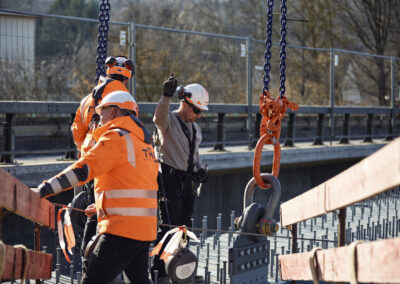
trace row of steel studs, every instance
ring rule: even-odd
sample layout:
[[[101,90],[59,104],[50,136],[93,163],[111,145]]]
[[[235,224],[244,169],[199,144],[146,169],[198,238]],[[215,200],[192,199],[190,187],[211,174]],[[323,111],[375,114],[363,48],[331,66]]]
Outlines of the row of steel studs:
[[[346,242],[350,243],[356,240],[371,240],[384,239],[399,236],[400,232],[400,221],[398,211],[398,203],[400,199],[400,188],[396,189],[359,203],[348,207],[347,218],[353,222],[347,222],[346,237]],[[299,250],[302,252],[311,250],[315,246],[321,245],[324,248],[336,246],[337,237],[337,233],[333,231],[333,240],[328,238],[328,233],[336,229],[337,218],[336,214],[332,214],[329,223],[327,215],[302,222],[298,229],[300,245]],[[235,210],[230,213],[230,224],[227,242],[221,240],[222,218],[222,214],[218,212],[217,221],[217,231],[213,234],[212,250],[217,251],[216,278],[219,283],[226,283],[227,279],[227,261],[221,261],[221,242],[227,243],[228,248],[233,245],[235,238],[233,233],[234,229]],[[208,216],[204,216],[202,220],[202,229],[199,235],[200,243],[191,243],[196,246],[195,253],[200,263],[200,250],[206,248],[206,254],[204,272],[205,283],[211,283],[210,258],[210,243],[206,243],[209,234],[207,231]],[[274,245],[270,252],[270,277],[275,276],[275,282],[278,281],[277,265],[276,265],[279,254],[277,252],[278,247],[277,240],[279,237],[275,236],[273,240]],[[62,250],[57,246],[57,257],[55,273],[56,275],[56,284],[60,283]],[[80,271],[75,272],[74,261],[71,260],[70,268],[71,284],[73,284],[75,276],[78,284],[82,276]],[[291,237],[287,230],[287,245],[280,246],[281,254],[290,253],[286,248],[290,248]],[[304,240],[305,234],[313,233],[313,236],[306,245]],[[321,240],[317,241],[317,229],[320,233],[322,229],[326,233],[322,235]],[[357,223],[355,228],[350,227],[355,219]],[[321,223],[317,226],[317,219],[321,219]],[[192,232],[194,227],[194,219],[192,219]],[[361,220],[365,220],[366,216],[367,222],[363,224]],[[281,227],[281,235],[284,234]],[[302,232],[302,228],[307,231]],[[383,211],[385,206],[386,212]]]

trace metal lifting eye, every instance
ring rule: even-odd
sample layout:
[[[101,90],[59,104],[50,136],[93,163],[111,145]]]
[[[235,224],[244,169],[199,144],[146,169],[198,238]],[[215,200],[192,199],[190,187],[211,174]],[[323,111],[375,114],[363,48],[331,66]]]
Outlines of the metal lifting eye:
[[[114,66],[116,63],[116,58],[111,56],[109,57],[105,60],[105,64],[110,68]]]

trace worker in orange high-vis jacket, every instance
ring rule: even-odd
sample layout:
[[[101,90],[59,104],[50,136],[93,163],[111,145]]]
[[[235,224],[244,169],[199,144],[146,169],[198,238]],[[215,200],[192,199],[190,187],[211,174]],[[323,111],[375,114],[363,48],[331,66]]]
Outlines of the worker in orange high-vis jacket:
[[[74,121],[71,127],[72,136],[81,157],[94,146],[95,142],[92,136],[92,132],[97,128],[98,124],[99,116],[95,113],[95,109],[107,95],[114,91],[123,91],[128,92],[126,87],[128,81],[135,73],[133,61],[123,56],[111,57],[107,58],[105,62],[106,66],[106,77],[100,76],[98,84],[93,90],[91,94],[87,95],[81,102],[79,107],[76,113]],[[86,269],[88,262],[84,254],[87,245],[96,232],[97,220],[96,216],[87,217],[81,212],[72,212],[71,216],[73,225],[80,224],[82,219],[86,218],[81,245],[82,267],[83,273]],[[88,205],[94,202],[93,182],[89,182],[83,187],[83,192],[74,197],[71,203],[83,206]],[[135,113],[138,113],[137,105],[135,105]]]
[[[95,112],[96,106],[101,103],[101,100],[113,91],[123,91],[128,92],[127,88],[126,88],[128,80],[134,75],[134,64],[132,60],[122,56],[115,57],[108,57],[105,62],[107,68],[106,72],[108,77],[100,76],[98,84],[93,90],[91,94],[87,95],[81,102],[75,116],[74,121],[71,127],[74,142],[78,150],[83,154],[95,145],[93,139],[90,139],[91,134],[96,127],[98,122],[98,116]]]
[[[82,278],[82,283],[87,284],[91,283],[96,284],[109,283],[123,271],[132,283],[150,283],[148,276],[148,251],[150,243],[156,238],[157,228],[157,184],[158,162],[155,156],[151,141],[151,136],[138,119],[135,111],[137,107],[136,103],[129,93],[121,91],[116,91],[109,94],[96,108],[96,112],[99,116],[99,127],[93,131],[92,135],[96,142],[94,147],[90,150],[76,162],[57,175],[39,185],[34,191],[40,193],[41,197],[51,196],[93,179],[95,186],[95,204],[89,206],[86,210],[88,215],[97,213],[99,240],[94,248],[88,267]]]

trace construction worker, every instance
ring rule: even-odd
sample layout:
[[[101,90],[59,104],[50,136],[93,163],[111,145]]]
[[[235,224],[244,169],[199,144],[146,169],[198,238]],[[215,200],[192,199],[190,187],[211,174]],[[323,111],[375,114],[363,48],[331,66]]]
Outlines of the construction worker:
[[[94,284],[109,283],[123,271],[132,283],[150,283],[148,276],[148,252],[150,243],[155,240],[157,231],[157,188],[158,163],[153,150],[151,136],[137,117],[137,104],[128,92],[114,91],[106,96],[95,110],[99,117],[99,127],[91,133],[95,141],[95,146],[91,149],[76,162],[57,175],[39,185],[35,191],[40,193],[41,197],[47,197],[94,179],[95,189],[95,204],[90,205],[86,210],[87,215],[97,213],[98,223],[98,230],[100,237],[94,249],[87,269],[82,278],[82,284]]]
[[[74,142],[77,148],[81,152],[81,156],[86,151],[93,147],[94,143],[93,139],[87,139],[87,138],[95,128],[98,120],[98,117],[95,112],[95,108],[105,96],[114,91],[124,91],[128,92],[127,88],[127,82],[134,74],[134,65],[133,61],[123,56],[119,56],[115,57],[108,57],[105,62],[107,67],[106,71],[107,77],[100,76],[98,85],[93,89],[92,93],[88,95],[82,100],[76,113],[74,121],[71,127]]]
[[[200,117],[202,112],[208,110],[208,93],[204,87],[198,84],[191,84],[184,87],[182,86],[177,87],[177,81],[172,73],[168,80],[163,83],[163,95],[157,105],[153,120],[157,128],[157,132],[159,137],[159,146],[156,147],[157,155],[160,161],[160,168],[161,174],[159,178],[160,189],[159,194],[159,203],[161,219],[161,224],[180,225],[191,226],[191,219],[193,211],[196,191],[200,183],[205,183],[208,175],[201,162],[198,149],[202,138],[200,126],[195,121]],[[159,283],[168,283],[168,278],[165,270],[164,263],[157,255],[154,260],[154,264],[152,268],[152,276],[154,279],[154,270],[158,270]],[[169,108],[172,96],[176,91],[180,100],[179,109],[169,113]],[[171,228],[161,225],[158,240]]]
[[[107,95],[114,91],[123,91],[128,92],[127,87],[128,80],[135,74],[133,61],[123,56],[111,57],[107,58],[105,62],[106,66],[106,77],[100,76],[98,85],[93,89],[92,93],[88,95],[81,101],[80,106],[77,111],[71,129],[73,139],[81,157],[92,148],[95,142],[92,137],[92,133],[97,126],[99,117],[95,112],[95,109]],[[85,250],[87,245],[96,232],[97,220],[96,216],[87,217],[81,212],[71,212],[71,219],[75,229],[77,228],[84,218],[86,220],[81,246],[82,264],[83,273],[87,266],[88,262],[84,255]],[[85,190],[74,197],[72,204],[85,206],[79,209],[85,209],[86,206],[94,202],[93,186],[93,182],[89,182],[82,188]],[[139,113],[136,108],[136,113]]]

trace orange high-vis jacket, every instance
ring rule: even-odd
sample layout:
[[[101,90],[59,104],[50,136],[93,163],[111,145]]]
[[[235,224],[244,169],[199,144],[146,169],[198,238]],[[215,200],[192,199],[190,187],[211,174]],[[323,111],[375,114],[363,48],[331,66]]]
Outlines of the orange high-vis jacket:
[[[71,130],[74,142],[78,150],[82,152],[82,147],[85,142],[85,148],[83,152],[89,151],[91,147],[93,147],[94,143],[93,139],[89,136],[87,141],[85,141],[87,135],[94,131],[95,126],[93,123],[91,124],[92,119],[95,112],[94,108],[95,100],[93,97],[94,93],[98,92],[97,96],[102,98],[98,100],[98,104],[100,104],[101,100],[110,93],[114,91],[124,91],[128,92],[127,88],[121,81],[108,78],[101,76],[98,84],[94,89],[92,93],[88,95],[82,100],[78,109],[75,116],[73,124],[71,126]]]
[[[155,157],[154,150],[151,144],[151,135],[137,118],[133,116],[124,116],[116,118],[104,125],[94,130],[92,134],[96,141],[96,145],[76,162],[59,174],[40,185],[42,196],[50,196],[77,185],[82,185],[94,178],[94,185],[99,232],[112,234],[141,241],[151,241],[156,238],[157,228],[157,189],[158,162]]]

